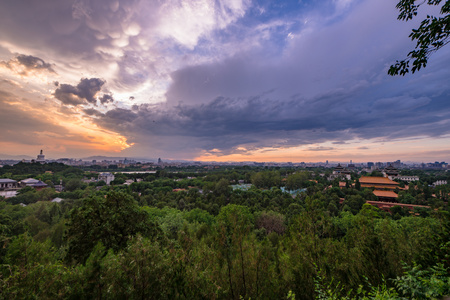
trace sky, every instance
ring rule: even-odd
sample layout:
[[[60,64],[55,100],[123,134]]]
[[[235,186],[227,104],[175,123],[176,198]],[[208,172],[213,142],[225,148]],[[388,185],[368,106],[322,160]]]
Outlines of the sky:
[[[245,0],[2,0],[0,6],[0,154],[36,156],[42,148],[47,157],[84,157],[95,155],[213,161],[266,161],[291,162],[340,161],[450,161],[450,47],[442,48],[431,57],[426,68],[403,77],[392,77],[386,74],[390,65],[403,58],[416,46],[407,36],[431,10],[420,11],[416,19],[406,22],[397,20],[396,3],[390,0],[300,0],[293,1]]]

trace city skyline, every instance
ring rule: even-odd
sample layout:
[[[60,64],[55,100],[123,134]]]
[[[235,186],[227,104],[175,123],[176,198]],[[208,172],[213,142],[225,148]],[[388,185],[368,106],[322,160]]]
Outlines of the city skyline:
[[[332,167],[337,165],[348,166],[352,165],[369,167],[374,166],[383,167],[390,166],[418,166],[422,165],[447,169],[448,163],[444,161],[440,161],[432,160],[427,162],[421,161],[404,161],[399,159],[384,161],[370,160],[369,157],[367,161],[339,160],[307,161],[298,162],[284,161],[254,161],[250,160],[246,161],[203,161],[161,158],[151,157],[139,157],[101,156],[79,157],[47,157],[41,149],[39,153],[36,157],[25,155],[8,155],[0,153],[0,163],[3,161],[10,165],[14,162],[36,162],[43,163],[58,162],[71,165],[78,165],[81,161],[83,165],[94,165],[97,163],[102,163],[113,164],[118,163],[124,165],[135,165],[136,163],[153,164],[153,162],[158,165],[163,164],[168,164],[168,165],[180,163],[184,165],[195,165],[202,162],[206,165],[209,163],[221,165],[247,165],[251,164],[276,165],[307,165],[328,166]]]
[[[450,89],[448,82],[450,67],[450,49],[445,47],[431,57],[426,68],[404,77],[393,77],[386,75],[390,65],[403,58],[414,46],[407,36],[426,14],[435,14],[436,10],[426,8],[411,22],[399,22],[394,2],[386,0],[273,1],[225,0],[217,2],[204,0],[151,2],[134,0],[75,1],[32,1],[28,3],[7,0],[0,4],[0,153],[10,155],[28,155],[34,157],[41,148],[48,157],[86,157],[96,155],[130,157],[162,157],[175,160],[296,162],[345,161],[403,161],[426,162],[450,160]]]

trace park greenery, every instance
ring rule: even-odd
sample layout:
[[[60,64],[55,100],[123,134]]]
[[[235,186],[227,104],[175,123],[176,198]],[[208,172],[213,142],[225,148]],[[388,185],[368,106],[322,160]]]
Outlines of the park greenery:
[[[0,200],[0,298],[5,299],[439,299],[450,294],[450,218],[448,204],[450,185],[430,186],[436,180],[450,180],[448,172],[434,170],[403,170],[403,175],[420,175],[420,182],[401,182],[402,189],[397,190],[399,202],[426,205],[431,208],[419,208],[413,212],[399,206],[385,212],[365,202],[377,199],[371,189],[357,185],[360,174],[354,171],[344,187],[339,187],[339,179],[327,181],[332,169],[312,168],[219,167],[208,169],[200,166],[157,168],[156,173],[138,174],[117,173],[111,185],[94,181],[87,183],[85,178],[98,178],[98,168],[76,168],[58,164],[19,164],[0,168],[0,177],[18,180],[31,177],[47,182],[50,187],[37,191],[28,187],[20,190],[18,196]],[[51,186],[61,181],[66,188],[58,194]],[[252,184],[248,189],[240,189],[238,183]],[[65,200],[58,203],[49,201],[56,196]]]

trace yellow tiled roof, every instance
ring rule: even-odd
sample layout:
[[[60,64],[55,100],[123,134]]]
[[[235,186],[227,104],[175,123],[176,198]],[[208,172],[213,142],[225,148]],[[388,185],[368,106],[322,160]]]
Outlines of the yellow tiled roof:
[[[363,184],[385,184],[394,185],[398,185],[400,184],[386,177],[376,177],[362,176],[359,180],[360,183]]]
[[[373,193],[378,197],[383,197],[394,198],[398,198],[398,196],[395,192],[391,191],[374,190]]]

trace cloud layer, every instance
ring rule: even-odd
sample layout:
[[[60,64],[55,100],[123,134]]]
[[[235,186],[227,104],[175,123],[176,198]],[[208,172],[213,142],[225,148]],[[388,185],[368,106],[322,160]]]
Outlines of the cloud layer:
[[[434,56],[425,70],[412,76],[394,78],[387,76],[387,69],[395,60],[403,58],[413,45],[408,39],[409,30],[418,22],[403,23],[396,20],[397,12],[393,3],[387,0],[282,2],[238,0],[152,1],[98,1],[80,0],[56,2],[45,0],[28,2],[6,1],[0,5],[0,36],[0,69],[5,79],[16,84],[17,93],[2,96],[13,104],[12,98],[38,94],[81,129],[112,131],[134,145],[123,153],[130,155],[193,158],[206,153],[213,157],[231,155],[249,155],[258,151],[273,152],[299,147],[310,153],[337,153],[352,146],[354,150],[367,151],[387,141],[415,139],[430,139],[440,147],[449,134],[450,109],[448,100],[449,50],[445,48]],[[18,135],[5,138],[28,144],[27,137]],[[7,106],[13,116],[14,106]]]

